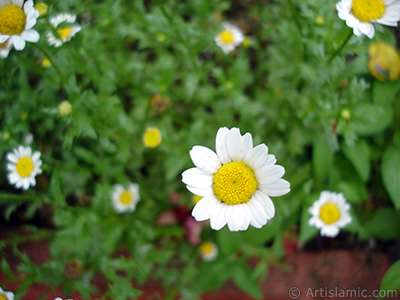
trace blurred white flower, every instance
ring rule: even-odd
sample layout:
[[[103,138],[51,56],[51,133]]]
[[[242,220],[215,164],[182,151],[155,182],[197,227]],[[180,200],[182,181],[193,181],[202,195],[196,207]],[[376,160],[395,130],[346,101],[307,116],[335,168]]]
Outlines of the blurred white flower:
[[[31,186],[35,186],[36,182],[35,177],[42,172],[41,168],[42,162],[40,158],[41,154],[38,150],[33,153],[30,147],[19,146],[11,152],[7,153],[6,158],[9,162],[6,167],[7,167],[8,173],[7,177],[10,184],[15,185],[16,188],[21,188],[26,191]]]
[[[64,43],[70,41],[75,34],[81,30],[81,26],[78,24],[71,24],[76,22],[76,16],[71,14],[66,13],[62,13],[50,18],[49,21],[53,26],[56,30],[57,36],[54,35],[53,32],[48,32],[47,35],[48,41],[50,45],[54,45],[54,47],[60,47]]]
[[[214,243],[210,242],[203,242],[200,246],[200,254],[203,260],[206,261],[212,261],[216,259],[218,255],[218,249],[216,245]]]
[[[14,300],[14,293],[5,291],[0,287],[0,299],[5,300]]]
[[[247,230],[249,224],[259,229],[266,224],[268,220],[275,216],[275,207],[269,196],[281,196],[290,192],[290,183],[281,178],[285,172],[283,166],[275,165],[276,160],[274,155],[268,154],[268,147],[264,144],[253,147],[252,135],[248,133],[242,136],[238,128],[229,129],[224,127],[218,130],[216,138],[216,153],[204,146],[194,146],[190,152],[191,159],[196,167],[186,170],[182,175],[182,180],[187,186],[188,190],[197,195],[203,197],[195,206],[192,212],[193,217],[198,221],[210,220],[211,229],[219,230],[227,224],[230,231]]]
[[[40,37],[39,33],[32,28],[36,23],[39,13],[33,6],[33,1],[31,0],[25,2],[22,0],[0,0],[0,44],[6,43],[9,47],[13,46],[17,50],[22,50],[25,48],[26,42],[37,42]],[[1,57],[6,57],[6,51],[7,47],[3,47],[3,51],[1,51]]]
[[[375,31],[374,27],[372,23],[379,23],[388,26],[396,27],[398,22],[400,19],[400,0],[341,0],[336,6],[339,18],[345,21],[347,26],[353,29],[353,31],[356,36],[360,36],[363,34],[367,36],[371,39],[374,37]]]
[[[222,49],[225,54],[229,53],[242,43],[245,39],[245,38],[242,31],[236,26],[226,21],[223,25],[223,30],[219,32],[215,39],[216,44]]]
[[[111,199],[115,210],[119,213],[127,212],[131,212],[135,210],[137,204],[140,199],[139,189],[139,185],[135,183],[129,183],[128,188],[124,188],[123,186],[119,184],[115,185],[111,194]]]
[[[315,226],[322,231],[320,235],[330,237],[335,237],[339,234],[340,228],[342,228],[351,222],[351,217],[349,213],[350,205],[346,201],[342,193],[337,193],[326,191],[320,193],[320,198],[316,201],[313,204],[309,209],[309,212],[312,216],[308,222],[310,226]]]

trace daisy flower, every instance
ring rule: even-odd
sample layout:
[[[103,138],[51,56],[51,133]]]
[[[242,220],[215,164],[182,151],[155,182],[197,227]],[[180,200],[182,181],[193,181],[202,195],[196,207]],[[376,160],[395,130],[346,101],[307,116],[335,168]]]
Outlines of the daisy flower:
[[[5,300],[14,300],[14,293],[5,291],[0,287],[0,299]]]
[[[212,261],[216,259],[218,255],[218,249],[216,245],[214,243],[210,242],[203,242],[200,246],[200,254],[203,260],[206,261]]]
[[[143,135],[143,140],[145,147],[150,148],[154,148],[158,147],[161,143],[162,139],[162,135],[160,130],[158,128],[154,127],[147,127],[145,132]]]
[[[336,6],[339,18],[345,21],[347,26],[353,29],[353,31],[356,36],[360,36],[363,34],[367,36],[371,39],[374,37],[375,31],[374,27],[372,23],[379,23],[383,25],[395,27],[400,19],[400,0],[341,0]]]
[[[245,38],[242,31],[236,26],[228,22],[223,23],[223,30],[219,32],[215,39],[214,39],[216,43],[222,50],[225,54],[227,54],[231,52],[245,40]]]
[[[204,146],[194,146],[190,152],[190,157],[196,167],[184,171],[182,175],[182,181],[186,184],[189,191],[203,198],[196,204],[192,212],[193,217],[198,221],[210,220],[211,229],[219,230],[227,224],[230,231],[247,230],[249,224],[259,229],[266,224],[268,220],[275,216],[275,207],[269,196],[280,196],[286,194],[291,190],[289,182],[281,178],[285,172],[283,166],[275,165],[276,160],[274,155],[268,154],[268,148],[264,143],[254,147],[251,134],[247,133],[242,137],[238,128],[229,129],[225,127],[218,130],[216,137],[216,153]]]
[[[7,58],[12,47],[12,46],[8,39],[6,42],[2,43],[0,43],[0,57],[3,58]]]
[[[39,16],[39,12],[33,7],[33,1],[31,0],[25,2],[22,0],[0,0],[0,43],[5,43],[6,41],[17,50],[22,50],[25,48],[26,42],[37,42],[41,36],[32,28],[36,23],[36,21]]]
[[[308,222],[310,226],[315,226],[322,231],[320,235],[330,237],[335,237],[339,234],[340,228],[342,228],[346,225],[351,222],[351,217],[349,213],[350,205],[346,201],[342,193],[336,193],[327,191],[323,191],[320,195],[319,199],[313,203],[313,205],[309,208],[309,212],[312,216]]]
[[[41,167],[42,163],[40,158],[41,154],[38,150],[32,153],[31,147],[18,146],[20,147],[13,149],[13,152],[7,153],[6,158],[9,162],[6,167],[9,172],[7,176],[10,184],[15,185],[16,188],[21,188],[26,191],[30,186],[35,186],[36,184],[35,176],[42,173]]]
[[[62,23],[75,23],[76,19],[76,16],[71,14],[65,13],[61,13],[49,19],[50,24],[52,24],[56,31],[57,35],[56,37],[52,32],[48,32],[47,35],[48,42],[50,45],[54,45],[54,47],[60,47],[64,43],[70,41],[75,34],[81,30],[81,26],[77,24],[66,24],[64,27]]]
[[[138,184],[130,183],[126,189],[120,184],[115,185],[111,194],[111,199],[115,210],[119,213],[127,212],[131,212],[135,210],[137,203],[140,199],[139,188]]]
[[[64,300],[62,298],[58,297],[53,300]],[[70,300],[74,300],[72,299],[67,299]]]

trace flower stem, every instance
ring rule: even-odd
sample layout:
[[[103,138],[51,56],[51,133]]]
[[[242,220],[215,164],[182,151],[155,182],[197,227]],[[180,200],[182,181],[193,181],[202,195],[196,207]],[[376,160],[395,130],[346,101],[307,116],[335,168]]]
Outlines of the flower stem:
[[[327,63],[328,64],[330,64],[334,58],[338,56],[341,52],[345,46],[346,46],[353,34],[353,31],[350,30],[348,35],[343,41],[339,48],[333,53],[332,54],[329,59]]]

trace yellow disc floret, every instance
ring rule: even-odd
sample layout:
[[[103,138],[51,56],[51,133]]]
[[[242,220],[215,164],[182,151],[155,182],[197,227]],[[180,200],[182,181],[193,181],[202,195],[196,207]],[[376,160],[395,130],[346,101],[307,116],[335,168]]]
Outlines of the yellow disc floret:
[[[220,200],[229,205],[239,204],[248,202],[257,189],[258,183],[255,177],[253,170],[243,162],[231,162],[224,165],[214,174],[214,183],[213,187],[215,196]]]
[[[65,27],[63,28],[57,29],[57,34],[58,34],[60,39],[65,42],[66,41],[67,41],[71,38],[72,28],[73,27]]]
[[[0,300],[8,300],[8,299],[5,295],[1,294],[0,295]]]
[[[26,22],[26,16],[23,10],[15,5],[9,5],[0,9],[0,33],[4,35],[18,35],[24,30]]]
[[[29,157],[23,157],[19,159],[16,165],[16,170],[18,174],[22,177],[27,177],[30,175],[34,168],[34,165],[32,159]]]
[[[143,141],[146,147],[153,148],[154,148],[160,145],[161,144],[162,136],[161,132],[158,128],[154,127],[148,127],[145,132],[143,136]]]
[[[214,250],[215,252],[215,245],[213,243],[209,242],[203,242],[200,247],[200,250],[202,254],[209,254],[213,252]]]
[[[384,13],[385,9],[385,5],[383,1],[381,0],[353,0],[352,7],[352,12],[356,18],[363,22],[369,22],[381,18]]]
[[[131,203],[133,199],[132,198],[132,194],[127,190],[126,190],[121,194],[120,199],[121,203],[126,204],[127,204]]]
[[[221,35],[219,35],[221,39],[224,44],[229,44],[234,42],[234,37],[231,31],[227,30],[223,30],[220,34]]]
[[[338,208],[335,204],[329,203],[327,203],[323,205],[320,210],[320,217],[322,221],[326,224],[330,224],[334,223],[338,221],[340,217],[340,212]]]

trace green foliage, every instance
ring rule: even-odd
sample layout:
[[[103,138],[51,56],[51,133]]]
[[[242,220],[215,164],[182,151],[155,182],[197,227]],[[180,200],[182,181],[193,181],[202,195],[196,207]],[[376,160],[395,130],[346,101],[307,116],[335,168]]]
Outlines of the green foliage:
[[[14,235],[9,241],[22,261],[18,270],[27,274],[17,294],[21,297],[33,283],[41,282],[56,288],[63,286],[67,295],[77,291],[85,298],[97,290],[92,279],[102,273],[109,283],[106,295],[115,299],[136,299],[141,293],[141,285],[150,280],[160,280],[171,299],[178,294],[193,300],[201,293],[221,287],[227,280],[231,280],[243,291],[257,297],[262,297],[258,282],[268,274],[268,264],[280,261],[286,255],[284,243],[292,233],[294,240],[306,243],[320,233],[308,224],[310,207],[323,190],[342,192],[351,206],[352,223],[342,229],[361,239],[393,240],[400,234],[400,103],[399,98],[400,82],[378,82],[369,74],[366,65],[369,44],[374,41],[397,42],[391,30],[380,26],[373,41],[353,35],[340,53],[333,55],[351,33],[334,9],[335,0],[322,3],[313,0],[293,1],[210,1],[202,0],[130,1],[126,0],[86,1],[49,1],[49,15],[39,19],[34,28],[42,35],[37,44],[28,43],[22,52],[12,50],[8,58],[0,60],[0,153],[3,157],[15,147],[27,144],[26,135],[33,134],[32,149],[42,152],[43,174],[37,177],[37,185],[27,191],[18,191],[7,183],[6,160],[1,162],[0,177],[2,214],[6,220],[17,216],[27,223],[45,207],[52,207],[51,231],[30,225],[31,237],[44,238],[49,242],[51,259],[38,267],[16,247],[26,240]],[[251,132],[255,145],[265,142],[287,172],[283,177],[291,183],[291,192],[283,197],[273,198],[277,215],[262,228],[232,233],[226,227],[216,233],[205,223],[200,236],[201,241],[213,240],[219,248],[218,258],[211,262],[201,261],[198,246],[188,242],[185,223],[193,206],[191,196],[181,181],[181,172],[193,166],[188,153],[195,144],[215,149],[215,134],[221,126],[241,128],[241,133]],[[58,49],[47,44],[46,33],[51,30],[48,18],[62,12],[75,13],[82,30]],[[236,23],[255,42],[248,47],[241,46],[226,56],[213,40],[225,20]],[[115,184],[125,185],[131,182],[139,183],[141,199],[134,212],[119,214],[113,209],[110,195]],[[141,137],[148,126],[160,128],[163,142],[156,148],[146,148]],[[395,278],[400,272],[397,262],[384,278],[381,289],[399,288]],[[76,260],[80,262],[82,269],[75,277],[65,273],[66,265]],[[173,211],[179,220],[165,226],[159,221],[163,213]],[[4,258],[1,262],[2,271],[18,282]],[[67,114],[60,113],[59,104],[67,100],[73,109]],[[46,57],[53,65],[45,69],[41,63]],[[258,262],[253,268],[247,263],[251,257]]]

